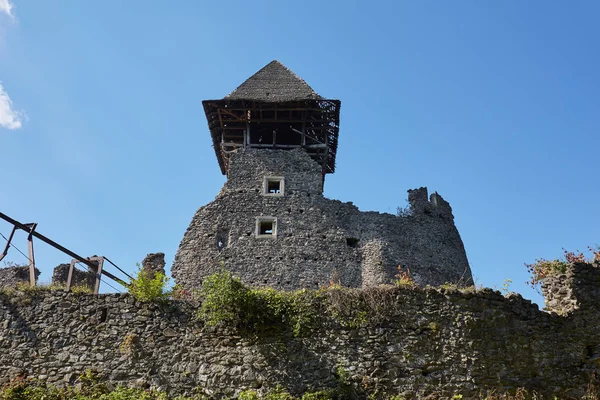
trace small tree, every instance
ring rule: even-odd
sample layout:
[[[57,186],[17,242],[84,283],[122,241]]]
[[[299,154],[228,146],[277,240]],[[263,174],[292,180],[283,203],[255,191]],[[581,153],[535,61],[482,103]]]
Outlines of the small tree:
[[[137,263],[138,268],[137,277],[133,279],[128,287],[128,290],[131,295],[138,300],[144,302],[159,302],[168,300],[172,292],[166,290],[169,279],[164,273],[145,270]]]

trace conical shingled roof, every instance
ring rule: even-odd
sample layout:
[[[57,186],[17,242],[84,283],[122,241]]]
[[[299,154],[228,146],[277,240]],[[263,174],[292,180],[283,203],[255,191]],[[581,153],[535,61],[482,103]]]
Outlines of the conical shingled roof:
[[[274,60],[268,64],[249,78],[225,98],[229,100],[250,100],[266,102],[280,102],[310,100],[315,100],[322,99],[307,83],[278,61]]]

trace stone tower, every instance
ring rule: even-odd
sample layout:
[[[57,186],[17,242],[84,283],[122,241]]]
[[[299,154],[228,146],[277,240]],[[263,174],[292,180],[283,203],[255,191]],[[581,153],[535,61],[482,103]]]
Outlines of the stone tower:
[[[250,285],[275,287],[280,289],[315,288],[335,280],[346,286],[358,287],[388,283],[394,280],[399,265],[409,269],[417,283],[437,285],[447,282],[467,284],[472,282],[471,272],[461,238],[454,224],[450,206],[437,192],[428,197],[426,187],[409,191],[410,213],[401,216],[360,211],[352,204],[323,198],[324,175],[334,172],[338,140],[340,101],[322,98],[304,81],[276,60],[256,73],[222,100],[207,100],[203,103],[219,166],[227,181],[215,200],[197,211],[181,242],[172,269],[176,282],[185,288],[198,288],[204,277],[225,268]]]

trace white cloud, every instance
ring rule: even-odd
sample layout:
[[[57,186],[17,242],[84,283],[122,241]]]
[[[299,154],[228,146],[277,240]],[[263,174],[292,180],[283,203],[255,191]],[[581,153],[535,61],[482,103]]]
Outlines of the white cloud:
[[[0,82],[0,126],[9,129],[18,129],[22,127],[22,119],[25,115],[21,112],[17,111],[13,109],[12,101],[4,89]]]
[[[14,18],[14,16],[12,13],[12,8],[15,6],[9,1],[11,0],[0,0],[0,12],[2,12],[6,13],[9,17]]]

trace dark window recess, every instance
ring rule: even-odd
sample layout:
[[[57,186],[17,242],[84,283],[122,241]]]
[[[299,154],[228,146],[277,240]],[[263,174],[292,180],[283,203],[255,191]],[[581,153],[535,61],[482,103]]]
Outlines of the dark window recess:
[[[262,145],[269,144],[273,144],[274,131],[272,127],[266,126],[262,126],[259,124],[251,124],[250,135],[250,143],[253,144]]]
[[[216,239],[216,245],[219,250],[221,250],[227,247],[228,243],[228,231],[225,230],[221,230],[217,232]]]
[[[273,233],[273,225],[274,221],[260,221],[259,232],[260,235],[272,235]]]
[[[301,123],[256,122],[250,122],[250,144],[261,145],[301,146],[302,142],[302,137],[301,133],[302,127]]]
[[[267,181],[267,193],[270,194],[277,194],[281,193],[281,181],[277,180],[271,180]]]
[[[348,246],[353,248],[357,247],[358,243],[359,243],[359,239],[357,238],[351,237],[347,237],[346,240],[346,242]]]
[[[586,350],[587,358],[592,358],[594,355],[594,347],[591,345],[586,345]]]
[[[102,308],[100,311],[99,322],[102,323],[106,322],[107,318],[107,310],[106,308]]]

